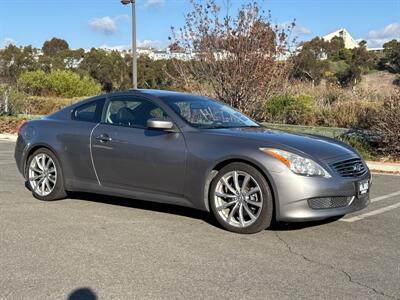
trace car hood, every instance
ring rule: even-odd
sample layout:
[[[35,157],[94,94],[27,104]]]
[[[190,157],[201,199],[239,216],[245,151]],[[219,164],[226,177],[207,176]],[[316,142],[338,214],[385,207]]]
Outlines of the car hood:
[[[263,127],[255,128],[233,128],[215,129],[209,130],[215,133],[236,137],[261,141],[261,147],[277,147],[285,150],[303,153],[320,160],[328,160],[336,157],[353,156],[358,157],[358,154],[348,145],[332,138],[309,134],[296,134],[278,130],[274,130]]]

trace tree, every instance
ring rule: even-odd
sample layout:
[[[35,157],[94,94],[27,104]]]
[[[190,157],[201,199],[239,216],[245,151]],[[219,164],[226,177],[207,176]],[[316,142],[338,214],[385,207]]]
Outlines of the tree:
[[[69,45],[65,40],[57,38],[53,38],[49,41],[45,41],[42,48],[43,55],[39,56],[39,62],[41,69],[47,72],[51,72],[51,70],[63,70],[67,68],[67,63],[71,63],[71,59],[74,55],[74,51],[69,49]]]
[[[333,56],[341,50],[345,48],[345,46],[344,39],[341,37],[336,37],[338,36],[331,38],[330,42],[326,42],[326,46],[327,50],[328,58],[332,58],[332,56]]]
[[[293,78],[309,80],[314,84],[319,84],[322,78],[328,67],[327,61],[325,60],[330,49],[329,43],[318,37],[316,37],[310,41],[306,42],[301,45],[301,49],[297,56],[293,57],[293,65],[294,65],[292,74]]]
[[[161,60],[153,61],[146,56],[138,58],[138,86],[144,88],[159,89],[163,89],[172,88],[173,82],[173,77],[176,76],[174,66],[174,62],[171,60]]]
[[[167,47],[171,50],[169,51],[178,52],[182,52],[184,49],[180,46],[178,42],[174,42],[172,43]]]
[[[355,85],[361,81],[361,67],[354,63],[351,63],[345,70],[336,74],[336,76],[339,82],[342,87],[350,87]]]
[[[352,49],[344,49],[340,50],[339,56],[345,61],[348,66],[345,70],[337,73],[336,75],[340,84],[344,87],[353,86],[357,84],[361,81],[361,75],[366,72],[373,67],[374,63],[374,58],[373,54],[367,51],[366,47],[366,43],[360,43],[359,47]]]
[[[11,84],[15,84],[19,75],[25,71],[30,71],[38,69],[38,64],[36,60],[37,52],[38,51],[31,46],[21,47],[20,48],[11,44],[4,49],[0,51],[0,77],[2,81]]]
[[[172,29],[172,43],[178,43],[186,52],[195,52],[196,58],[187,62],[176,60],[174,64],[176,69],[178,83],[198,92],[214,96],[253,117],[261,119],[260,113],[263,101],[277,91],[281,90],[286,81],[289,64],[277,59],[288,54],[288,31],[294,24],[282,29],[272,24],[270,15],[264,13],[258,0],[243,6],[234,17],[227,13],[223,15],[215,0],[207,0],[204,6],[198,1],[192,0],[193,10],[186,15],[185,25],[178,30]]]
[[[381,67],[391,72],[396,73],[400,73],[400,41],[396,40],[391,40],[383,45],[384,50],[383,51],[383,56],[380,61],[379,64]]]
[[[53,56],[59,53],[60,51],[69,50],[69,46],[67,42],[65,40],[54,37],[49,41],[45,41],[42,47],[43,54],[47,56]]]
[[[89,52],[84,55],[84,57],[79,66],[79,72],[82,74],[88,74],[98,81],[99,81],[104,91],[120,90],[129,88],[131,84],[131,67],[129,67],[128,62],[132,60],[130,55],[122,57],[120,53],[116,51],[107,52],[106,50],[92,48]]]

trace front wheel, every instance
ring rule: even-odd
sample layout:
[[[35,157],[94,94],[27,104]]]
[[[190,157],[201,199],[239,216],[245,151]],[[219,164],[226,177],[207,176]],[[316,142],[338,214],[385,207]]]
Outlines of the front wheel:
[[[212,212],[222,227],[230,231],[238,233],[255,233],[265,229],[271,224],[273,211],[273,203],[271,191],[267,182],[263,175],[255,168],[244,163],[233,163],[222,168],[211,184],[210,193],[210,204]]]
[[[29,157],[27,165],[27,175],[29,187],[34,197],[40,200],[49,201],[64,198],[66,194],[64,187],[64,183],[63,176],[60,164],[56,156],[49,150],[45,148],[42,148],[37,150]]]

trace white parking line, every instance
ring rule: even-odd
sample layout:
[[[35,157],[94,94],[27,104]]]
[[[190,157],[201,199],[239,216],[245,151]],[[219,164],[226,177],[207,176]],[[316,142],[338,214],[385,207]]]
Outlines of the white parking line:
[[[347,222],[353,222],[361,220],[371,216],[377,215],[386,212],[400,207],[400,203],[395,203],[397,204],[390,205],[379,209],[373,210],[367,213],[366,213],[356,216],[348,218],[340,219],[340,221]],[[393,193],[381,196],[371,199],[371,203],[377,202],[380,201],[400,195],[400,191],[398,191]]]
[[[400,207],[400,203],[395,203],[397,204],[390,205],[386,207],[381,208],[376,210],[371,211],[367,213],[352,217],[351,218],[341,219],[339,220],[346,222],[353,222],[361,220],[371,216],[377,215]]]
[[[395,196],[400,195],[400,191],[399,191],[389,194],[378,197],[375,198],[370,201],[372,202],[376,202],[387,199],[388,198],[394,197]]]

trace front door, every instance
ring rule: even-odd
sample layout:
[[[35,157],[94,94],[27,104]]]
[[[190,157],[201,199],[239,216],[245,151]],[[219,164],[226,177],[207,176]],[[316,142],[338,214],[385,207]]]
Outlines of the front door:
[[[172,195],[183,195],[186,157],[186,146],[182,133],[178,133],[147,129],[147,120],[156,117],[167,117],[163,111],[151,101],[133,96],[121,96],[111,98],[105,108],[104,121],[96,127],[92,135],[92,152],[95,168],[100,182],[104,187],[119,188],[134,191],[160,193]]]

